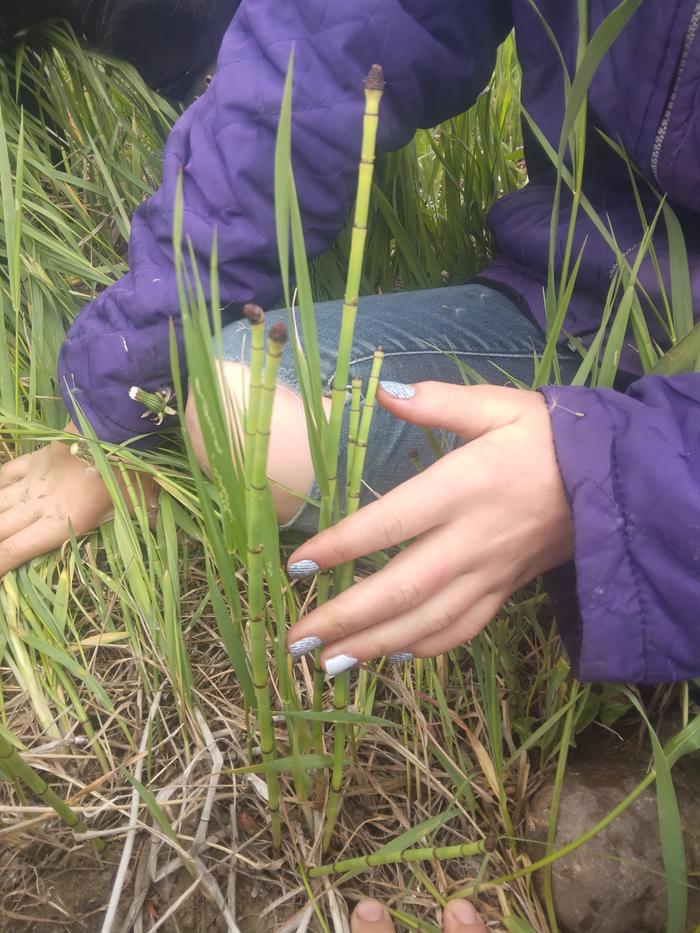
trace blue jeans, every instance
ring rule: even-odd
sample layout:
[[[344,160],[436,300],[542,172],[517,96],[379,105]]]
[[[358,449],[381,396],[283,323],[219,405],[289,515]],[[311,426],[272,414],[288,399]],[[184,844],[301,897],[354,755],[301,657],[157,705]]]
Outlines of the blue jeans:
[[[350,371],[360,376],[366,386],[375,349],[381,345],[385,354],[381,379],[402,382],[440,381],[464,385],[465,375],[461,362],[493,384],[508,385],[510,377],[529,385],[534,379],[534,356],[544,350],[545,336],[538,326],[522,313],[504,294],[483,285],[471,284],[438,289],[360,298]],[[365,504],[413,476],[419,465],[429,466],[436,455],[423,430],[394,418],[377,405],[373,419],[368,446],[361,501]],[[316,316],[323,382],[329,393],[332,386],[341,319],[342,302],[336,301],[316,305]],[[223,359],[241,362],[249,362],[249,324],[238,320],[223,329]],[[306,504],[287,526],[306,534],[316,532],[318,510]],[[299,391],[292,350],[288,345],[281,360],[279,380],[284,386]],[[565,348],[558,353],[562,382],[571,381],[580,364],[580,356]],[[437,436],[443,450],[448,451],[462,443],[456,435]],[[267,326],[278,320],[288,320],[287,310],[267,313]],[[344,483],[345,446],[341,446],[339,480]],[[318,491],[313,488],[309,497],[314,499]],[[347,410],[343,444],[347,435]]]

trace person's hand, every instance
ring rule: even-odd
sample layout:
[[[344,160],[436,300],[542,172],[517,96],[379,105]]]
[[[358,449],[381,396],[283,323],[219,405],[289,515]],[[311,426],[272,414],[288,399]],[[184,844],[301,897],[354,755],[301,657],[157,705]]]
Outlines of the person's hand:
[[[395,927],[387,910],[379,901],[368,899],[359,903],[353,912],[351,920],[352,933],[395,933]],[[447,933],[486,933],[486,928],[473,906],[466,900],[456,900],[448,903],[443,913],[443,930]]]
[[[323,644],[322,663],[328,673],[335,674],[362,660],[407,653],[416,657],[433,657],[471,640],[486,626],[513,592],[542,573],[571,559],[573,552],[573,522],[556,459],[547,404],[541,393],[491,386],[460,387],[441,383],[424,383],[411,387],[386,383],[378,395],[382,405],[396,416],[419,425],[456,432],[468,442],[375,502],[306,542],[290,557],[289,572],[292,578],[331,567],[418,538],[383,568],[310,614],[291,629],[286,640],[292,656],[299,656]]]
[[[36,557],[62,545],[70,537],[70,525],[77,536],[92,531],[113,515],[112,501],[99,472],[71,452],[69,443],[58,441],[4,464],[0,469],[0,576]],[[141,481],[149,502],[154,500],[155,494],[151,479],[142,475]],[[78,434],[71,423],[66,431]]]

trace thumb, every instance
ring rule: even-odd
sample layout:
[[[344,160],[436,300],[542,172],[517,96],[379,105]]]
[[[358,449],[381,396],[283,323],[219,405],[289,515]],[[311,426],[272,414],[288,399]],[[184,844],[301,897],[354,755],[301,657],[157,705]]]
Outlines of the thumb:
[[[365,899],[356,906],[351,918],[352,933],[395,933],[395,927],[387,910],[380,902],[372,899]]]
[[[488,385],[462,386],[439,382],[424,382],[413,385],[382,381],[378,398],[384,408],[401,419],[419,426],[443,429],[458,434],[467,440],[472,440],[514,421],[523,414],[535,394],[516,389]]]
[[[443,914],[444,933],[486,933],[486,927],[473,906],[467,900],[455,900],[448,903]]]

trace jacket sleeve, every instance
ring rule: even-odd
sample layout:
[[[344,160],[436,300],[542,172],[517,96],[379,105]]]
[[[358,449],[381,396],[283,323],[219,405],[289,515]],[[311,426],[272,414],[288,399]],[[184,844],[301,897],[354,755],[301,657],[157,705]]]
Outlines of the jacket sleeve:
[[[575,562],[550,576],[561,634],[579,677],[586,681],[664,682],[700,677],[700,373],[666,378],[647,376],[632,384],[627,394],[582,388],[543,388],[552,420],[557,458],[575,518]],[[557,593],[563,598],[557,607]]]
[[[154,391],[171,387],[168,328],[172,318],[179,336],[179,307],[173,263],[172,232],[174,198],[179,174],[183,174],[184,234],[191,239],[205,284],[213,233],[217,230],[221,298],[230,320],[247,300],[269,307],[280,291],[274,217],[273,174],[275,138],[287,66],[292,48],[296,48],[293,126],[293,161],[309,254],[315,256],[331,245],[343,224],[354,193],[360,145],[364,78],[374,62],[383,65],[387,87],[380,122],[379,149],[388,151],[407,143],[418,126],[431,126],[468,108],[490,79],[497,48],[511,27],[509,0],[316,0],[244,0],[224,39],[215,76],[207,92],[188,109],[175,126],[165,148],[163,185],[134,215],[129,251],[129,273],[84,309],[69,332],[59,357],[59,382],[71,415],[76,401],[100,438],[115,443],[156,428],[152,422],[141,420],[145,409],[128,395],[132,384]]]

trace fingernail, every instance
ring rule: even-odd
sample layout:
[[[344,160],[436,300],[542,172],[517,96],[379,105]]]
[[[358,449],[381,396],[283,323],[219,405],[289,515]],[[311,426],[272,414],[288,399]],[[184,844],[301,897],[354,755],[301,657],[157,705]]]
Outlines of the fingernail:
[[[390,656],[388,660],[392,663],[404,663],[412,661],[414,659],[414,655],[409,652],[400,652]]]
[[[406,400],[413,398],[415,396],[416,392],[412,386],[397,382],[389,381],[381,381],[380,384],[381,388],[390,396],[395,399]]]
[[[318,637],[313,636],[309,636],[292,643],[288,649],[290,654],[294,658],[299,658],[317,649],[321,646],[322,642]]]
[[[473,924],[479,921],[478,913],[469,901],[460,900],[452,902],[451,913],[452,917],[460,923],[467,924]]]
[[[304,560],[298,561],[290,565],[288,572],[288,576],[295,578],[302,578],[314,575],[320,572],[321,568],[314,560]]]
[[[386,918],[386,912],[383,906],[378,901],[372,900],[367,900],[359,903],[356,908],[355,915],[360,920],[371,922],[375,922],[380,921]]]
[[[352,668],[358,664],[358,659],[341,654],[327,660],[324,664],[325,670],[328,675],[333,677]]]

